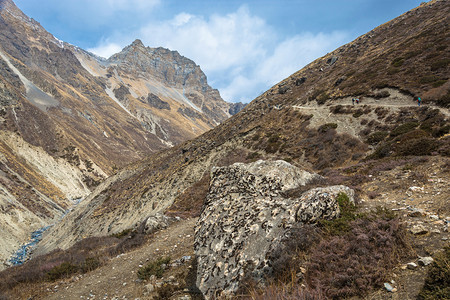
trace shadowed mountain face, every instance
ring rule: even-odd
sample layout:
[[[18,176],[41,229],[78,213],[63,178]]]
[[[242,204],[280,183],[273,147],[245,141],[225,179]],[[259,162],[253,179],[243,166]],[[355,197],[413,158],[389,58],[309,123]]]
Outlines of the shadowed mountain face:
[[[450,146],[448,120],[449,79],[448,25],[449,1],[431,1],[379,27],[317,60],[273,87],[246,106],[241,112],[197,138],[156,154],[140,162],[127,167],[106,181],[45,237],[38,252],[42,253],[58,247],[68,247],[84,236],[107,235],[135,226],[151,215],[161,212],[181,216],[198,216],[208,188],[210,171],[213,166],[226,166],[238,161],[247,162],[259,159],[284,159],[302,168],[320,173],[334,184],[356,185],[370,178],[360,165],[370,161],[374,166],[382,161],[394,161],[401,157],[413,155],[432,155],[448,157]],[[157,61],[158,54],[177,57],[176,53],[145,48],[137,41],[122,52],[106,61],[107,64],[127,65],[138,56],[151,56]],[[175,78],[186,76],[187,67],[176,72],[169,68],[163,79],[172,86],[178,86]],[[195,116],[197,112],[186,102],[179,109],[187,115]],[[164,103],[150,95],[144,100],[164,108]],[[153,69],[155,65],[143,65],[132,72]],[[416,97],[422,97],[425,107],[417,107]],[[359,98],[359,104],[352,104],[352,98]],[[200,103],[189,98],[198,108]]]
[[[221,123],[236,111],[229,108],[236,106],[222,100],[218,92],[207,84],[206,76],[194,62],[172,51],[161,48],[146,48],[140,41],[136,41],[121,52],[106,60],[57,39],[34,20],[23,14],[11,0],[0,0],[0,212],[1,235],[5,241],[0,247],[1,259],[7,255],[34,230],[50,223],[59,218],[77,199],[84,198],[90,191],[115,170],[150,154],[195,137]]]

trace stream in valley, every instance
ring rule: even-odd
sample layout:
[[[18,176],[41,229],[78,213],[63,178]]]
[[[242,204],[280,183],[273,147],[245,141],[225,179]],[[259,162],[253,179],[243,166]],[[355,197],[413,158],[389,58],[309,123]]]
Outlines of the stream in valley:
[[[33,251],[36,247],[38,243],[42,240],[42,236],[44,232],[56,224],[52,224],[47,226],[46,226],[32,232],[30,238],[29,242],[23,245],[8,259],[8,263],[13,266],[17,266],[22,264],[27,261],[30,257]],[[59,222],[76,206],[84,199],[82,198],[78,198],[73,200],[73,207],[65,211],[63,215],[60,217]]]
[[[28,243],[21,246],[16,252],[8,261],[11,265],[15,266],[23,264],[29,257],[32,252],[36,246],[42,238],[42,234],[48,229],[54,225],[48,225],[50,226],[43,227],[31,233],[31,237],[29,242]]]

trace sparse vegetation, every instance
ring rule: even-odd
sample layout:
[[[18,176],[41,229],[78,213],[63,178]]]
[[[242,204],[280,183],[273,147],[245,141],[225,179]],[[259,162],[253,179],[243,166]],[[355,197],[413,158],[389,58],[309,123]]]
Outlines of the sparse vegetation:
[[[267,280],[273,283],[261,290],[251,288],[252,299],[262,299],[263,295],[268,295],[269,299],[280,297],[284,299],[340,299],[355,296],[362,296],[376,288],[381,286],[392,267],[399,263],[400,259],[412,254],[412,249],[406,236],[406,232],[393,212],[380,207],[371,212],[362,214],[357,212],[356,208],[349,200],[347,195],[341,193],[337,199],[341,212],[340,218],[328,221],[320,221],[319,225],[303,225],[292,229],[286,238],[273,253],[272,257],[273,273]],[[307,270],[305,274],[299,275],[301,265]],[[301,284],[307,285],[301,288]]]
[[[166,210],[166,215],[170,216],[191,217],[197,217],[200,215],[202,207],[206,199],[207,194],[209,189],[210,176],[208,171],[199,181],[188,188],[176,198],[174,202],[171,207]]]
[[[388,132],[384,131],[378,131],[373,133],[368,136],[367,141],[369,144],[374,145],[379,143],[385,139],[389,134]]]
[[[131,235],[119,235],[121,238],[111,236],[107,237],[95,237],[83,239],[67,250],[56,250],[44,255],[36,257],[20,266],[16,266],[0,272],[1,281],[0,282],[0,293],[5,293],[13,289],[18,285],[22,284],[37,283],[47,281],[52,281],[71,276],[78,273],[87,273],[96,269],[104,264],[111,256],[128,251],[133,248],[141,245],[145,240],[144,235],[131,232]]]
[[[400,125],[393,130],[391,131],[390,135],[393,137],[395,137],[409,132],[410,131],[414,130],[419,124],[416,122],[408,122],[401,125]]]
[[[361,216],[356,214],[356,208],[354,204],[350,202],[348,197],[345,193],[340,193],[336,199],[339,205],[340,210],[340,214],[338,218],[331,220],[321,220],[319,223],[323,229],[326,233],[334,236],[338,235],[342,235],[346,233],[350,230],[350,222],[355,220]]]
[[[125,236],[129,236],[132,231],[132,228],[128,228],[130,229],[126,229],[122,231],[111,235],[113,237],[115,237],[119,239],[125,237]]]
[[[418,296],[418,300],[450,299],[450,246],[446,246],[444,250],[436,255],[432,264],[428,271],[427,277],[426,277],[424,285]]]
[[[137,273],[138,278],[142,280],[146,280],[150,278],[153,275],[157,277],[157,278],[161,278],[163,275],[164,271],[167,267],[167,266],[170,261],[170,257],[162,257],[154,261],[150,262],[146,265],[140,268],[139,269]]]
[[[393,219],[382,211],[355,220],[350,223],[350,228],[345,234],[341,234],[322,240],[312,252],[306,274],[306,281],[311,288],[323,288],[328,298],[337,299],[363,295],[382,285],[391,269],[404,257],[410,255],[411,249],[406,238],[406,232],[397,219]]]
[[[336,129],[338,125],[335,123],[327,123],[323,125],[322,125],[318,128],[318,132],[323,133],[327,132],[330,129]]]
[[[63,263],[59,265],[54,267],[48,271],[47,276],[48,280],[52,281],[65,277],[69,276],[78,272],[80,267],[69,262],[63,262]]]

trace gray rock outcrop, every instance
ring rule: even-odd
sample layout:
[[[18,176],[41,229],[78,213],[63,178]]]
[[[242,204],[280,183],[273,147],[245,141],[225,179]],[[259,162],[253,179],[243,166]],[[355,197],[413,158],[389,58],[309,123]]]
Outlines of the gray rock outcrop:
[[[211,182],[204,209],[196,225],[195,242],[194,246],[198,261],[197,276],[197,285],[207,299],[217,296],[232,295],[239,287],[239,283],[247,275],[258,281],[262,282],[265,274],[271,272],[270,254],[280,242],[294,224],[314,222],[322,218],[329,219],[339,216],[339,208],[336,200],[337,194],[345,192],[353,203],[354,191],[344,186],[334,186],[309,190],[297,198],[284,197],[285,191],[307,184],[320,176],[299,169],[284,161],[258,161],[250,164],[237,163],[227,167],[213,168],[211,175]]]

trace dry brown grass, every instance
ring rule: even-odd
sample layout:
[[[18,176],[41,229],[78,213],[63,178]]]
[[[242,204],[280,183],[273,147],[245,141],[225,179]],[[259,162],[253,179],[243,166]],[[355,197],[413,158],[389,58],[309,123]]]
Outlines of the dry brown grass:
[[[209,173],[207,173],[197,182],[187,189],[177,197],[171,207],[166,210],[166,215],[171,216],[177,216],[185,218],[190,217],[198,217],[200,214],[208,192],[209,188],[210,177]]]

